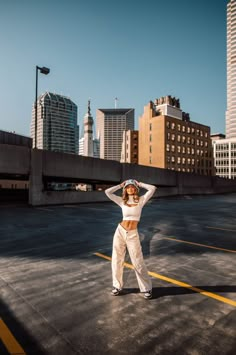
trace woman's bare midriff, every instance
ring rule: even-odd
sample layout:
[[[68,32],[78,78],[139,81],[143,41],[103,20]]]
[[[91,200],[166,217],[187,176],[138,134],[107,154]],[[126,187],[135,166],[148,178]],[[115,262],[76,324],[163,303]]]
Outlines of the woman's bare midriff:
[[[123,220],[120,224],[123,228],[129,231],[130,230],[137,229],[138,221],[132,220]]]

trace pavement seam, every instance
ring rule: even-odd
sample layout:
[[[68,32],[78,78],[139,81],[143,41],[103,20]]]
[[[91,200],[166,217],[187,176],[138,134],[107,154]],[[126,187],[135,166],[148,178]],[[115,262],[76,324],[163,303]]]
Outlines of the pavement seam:
[[[0,279],[4,282],[4,284],[8,287],[22,300],[36,313],[45,321],[52,330],[58,334],[58,336],[64,340],[76,354],[80,354],[73,345],[63,334],[63,333],[50,323],[47,319],[40,311],[36,309],[34,305],[33,305],[23,296],[17,291],[6,281],[0,275]]]
[[[228,249],[212,246],[205,244],[193,242],[188,241],[175,238],[176,237],[169,237],[161,236],[162,239],[164,239],[177,242],[181,242],[186,244],[195,245],[200,247],[211,248],[209,249],[214,249],[227,252],[236,253],[236,250]]]

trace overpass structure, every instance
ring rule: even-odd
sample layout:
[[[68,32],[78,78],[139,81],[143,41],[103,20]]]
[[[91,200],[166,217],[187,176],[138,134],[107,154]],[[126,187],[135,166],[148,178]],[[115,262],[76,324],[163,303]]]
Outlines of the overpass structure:
[[[156,185],[158,188],[155,196],[187,195],[198,194],[210,194],[236,192],[236,180],[231,180],[213,176],[206,176],[143,166],[134,164],[121,163],[114,161],[54,152],[43,150],[32,149],[25,146],[19,146],[4,144],[0,144],[0,179],[16,179],[29,180],[29,204],[33,206],[76,203],[91,202],[100,202],[107,201],[107,198],[103,191],[49,191],[46,187],[48,182],[68,182],[85,183],[93,185],[112,185],[117,184],[129,178],[134,178],[137,180]]]

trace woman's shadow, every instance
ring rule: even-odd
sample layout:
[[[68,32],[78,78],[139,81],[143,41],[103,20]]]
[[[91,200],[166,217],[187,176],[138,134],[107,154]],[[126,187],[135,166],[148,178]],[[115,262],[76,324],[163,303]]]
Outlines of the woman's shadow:
[[[142,250],[144,256],[149,256],[150,254],[150,247],[151,241],[155,235],[161,231],[160,229],[153,227],[148,227],[145,231],[144,233],[138,233],[140,234],[140,238],[141,242]]]
[[[168,287],[153,287],[152,292],[152,299],[156,299],[167,296],[177,296],[189,294],[197,294],[199,293],[195,291],[187,288],[181,287],[175,287],[172,286]],[[225,285],[208,286],[204,285],[205,286],[192,286],[194,287],[208,292],[217,293],[235,293],[236,291],[236,286],[234,285],[231,286]],[[124,295],[129,294],[133,294],[140,293],[140,292],[139,288],[126,288],[122,291]]]

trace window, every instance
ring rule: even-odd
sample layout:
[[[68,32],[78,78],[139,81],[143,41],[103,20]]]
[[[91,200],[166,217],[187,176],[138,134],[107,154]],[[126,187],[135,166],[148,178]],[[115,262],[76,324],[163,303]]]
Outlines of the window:
[[[152,135],[150,134],[149,140],[151,143],[152,139]]]
[[[177,125],[178,131],[181,131],[181,125],[179,124]]]
[[[167,140],[170,140],[170,133],[168,131],[167,136]]]
[[[187,133],[191,133],[191,128],[189,127],[187,127]]]
[[[152,123],[150,123],[149,126],[149,130],[152,131]]]
[[[186,160],[184,156],[182,159],[182,164],[185,164],[186,162]]]
[[[171,152],[175,152],[175,145],[172,145],[171,148]]]
[[[169,128],[170,128],[170,122],[168,121],[166,121],[166,127]]]
[[[181,146],[178,146],[177,149],[178,153],[181,153]]]
[[[175,129],[175,123],[173,121],[171,124],[171,129]]]
[[[184,136],[182,136],[182,143],[186,143],[186,137]]]
[[[177,159],[177,163],[180,164],[181,162],[181,158],[179,156]]]
[[[170,151],[170,145],[168,144],[166,144],[166,151],[170,152],[168,151]]]
[[[174,163],[175,161],[175,157],[173,155],[171,158],[171,162]]]
[[[177,141],[180,142],[181,142],[181,136],[179,134],[177,137]]]
[[[152,153],[152,146],[150,144],[149,149],[150,153]]]
[[[174,141],[175,139],[175,134],[171,134],[171,140]]]

